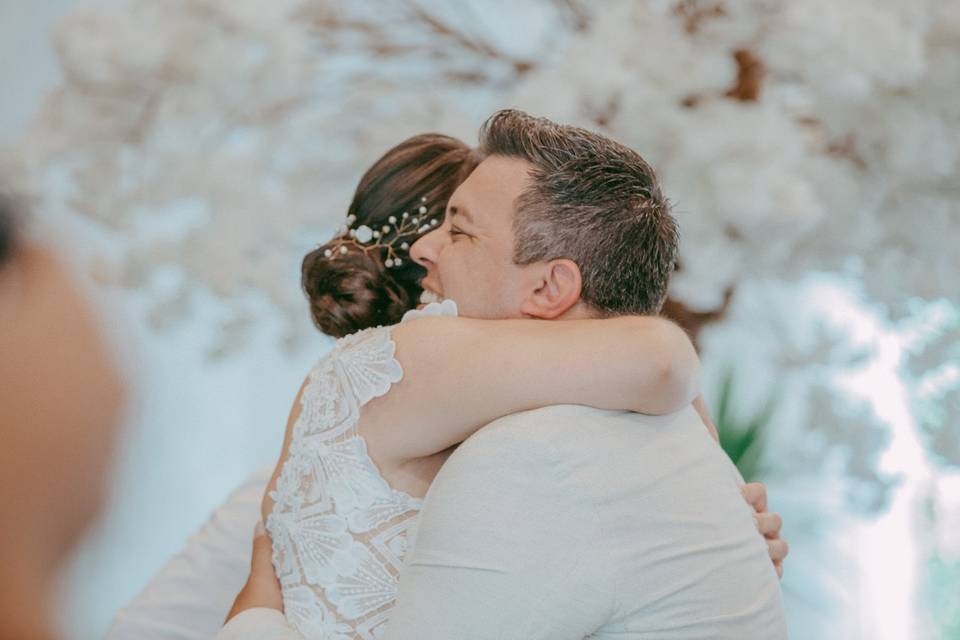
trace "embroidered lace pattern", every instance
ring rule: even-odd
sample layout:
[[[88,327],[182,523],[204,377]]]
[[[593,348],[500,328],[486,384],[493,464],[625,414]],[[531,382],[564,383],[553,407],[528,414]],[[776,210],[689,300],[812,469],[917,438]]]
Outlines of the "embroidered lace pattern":
[[[275,502],[265,524],[273,542],[273,562],[282,586],[286,619],[306,638],[330,640],[371,640],[381,637],[396,597],[399,571],[408,545],[412,543],[421,501],[388,485],[369,456],[364,441],[356,429],[360,408],[372,399],[386,393],[403,375],[388,327],[376,327],[339,339],[332,351],[313,367],[301,395],[301,412],[292,429],[289,451],[270,497]],[[426,315],[456,315],[456,307],[451,300],[406,313],[402,322]]]

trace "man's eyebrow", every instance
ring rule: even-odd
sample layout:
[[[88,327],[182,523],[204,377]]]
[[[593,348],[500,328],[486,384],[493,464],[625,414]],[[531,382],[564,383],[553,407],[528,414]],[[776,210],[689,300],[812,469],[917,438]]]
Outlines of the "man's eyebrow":
[[[451,217],[455,216],[459,216],[466,220],[470,224],[475,226],[474,220],[472,216],[468,210],[462,207],[454,206],[449,206],[449,214]]]

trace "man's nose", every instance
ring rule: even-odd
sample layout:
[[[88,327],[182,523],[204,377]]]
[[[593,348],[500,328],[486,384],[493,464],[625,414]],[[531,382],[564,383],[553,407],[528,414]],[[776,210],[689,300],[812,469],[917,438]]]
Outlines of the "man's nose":
[[[410,248],[410,257],[417,263],[426,268],[430,268],[435,264],[443,245],[445,233],[442,227],[439,227],[420,237]]]

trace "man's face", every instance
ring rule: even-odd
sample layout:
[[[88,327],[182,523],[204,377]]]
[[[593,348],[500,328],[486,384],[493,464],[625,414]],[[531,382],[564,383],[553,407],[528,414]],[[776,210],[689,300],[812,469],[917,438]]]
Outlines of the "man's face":
[[[514,237],[512,227],[516,199],[528,188],[530,164],[519,159],[491,156],[483,161],[451,197],[443,224],[417,241],[411,248],[411,257],[428,271],[422,283],[423,288],[442,298],[455,300],[462,316],[478,318],[520,318],[522,303],[536,287],[538,274],[535,268],[517,266],[513,262]]]

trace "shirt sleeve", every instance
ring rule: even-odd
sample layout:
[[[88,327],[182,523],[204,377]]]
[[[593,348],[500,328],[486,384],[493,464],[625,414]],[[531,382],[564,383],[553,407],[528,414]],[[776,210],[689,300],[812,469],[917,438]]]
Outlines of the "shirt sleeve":
[[[269,608],[252,608],[241,612],[232,618],[220,631],[216,636],[214,640],[303,640],[302,636],[292,628],[286,620],[282,612]]]
[[[508,429],[494,422],[463,443],[441,469],[424,501],[416,539],[401,570],[397,605],[391,614],[384,640],[475,640],[495,638],[502,640],[581,639],[600,627],[610,614],[613,596],[600,578],[607,567],[601,566],[600,531],[594,507],[562,458],[553,452],[548,443],[512,423]]]

